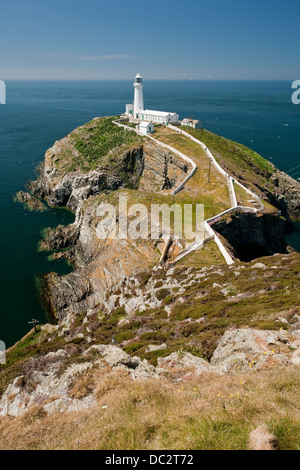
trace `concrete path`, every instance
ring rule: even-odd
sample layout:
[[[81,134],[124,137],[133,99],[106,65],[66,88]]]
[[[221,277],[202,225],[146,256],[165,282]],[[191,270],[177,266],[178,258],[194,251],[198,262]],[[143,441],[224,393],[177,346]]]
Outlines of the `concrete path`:
[[[231,208],[211,218],[204,221],[204,225],[207,236],[200,241],[194,242],[189,246],[182,250],[173,262],[174,264],[195,251],[201,248],[207,241],[214,240],[228,265],[234,264],[234,259],[224,246],[216,232],[210,226],[227,213],[237,211],[257,213],[263,210],[264,206],[260,198],[234,178],[222,168],[205,144],[192,136],[180,128],[169,124],[168,127],[187,137],[199,145],[205,152],[207,156],[218,172],[226,179],[228,187],[231,204]],[[194,175],[197,170],[197,166],[193,160],[169,145],[163,143],[151,136],[147,135],[146,137],[154,141],[160,146],[176,154],[181,158],[192,166],[192,170],[187,176],[171,193],[174,195],[182,190],[189,179]],[[234,183],[239,185],[245,191],[255,199],[259,205],[259,209],[249,207],[239,206],[237,200]],[[113,121],[114,124],[127,130],[134,131],[139,135],[145,137],[139,130],[126,125],[118,121]],[[167,252],[170,245],[170,238],[168,238],[160,261],[162,264],[167,255]]]

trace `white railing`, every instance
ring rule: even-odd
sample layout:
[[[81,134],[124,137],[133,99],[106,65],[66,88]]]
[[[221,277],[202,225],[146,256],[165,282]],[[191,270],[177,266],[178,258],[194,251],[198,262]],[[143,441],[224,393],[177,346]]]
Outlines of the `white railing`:
[[[229,182],[230,190],[232,193],[232,206],[238,206],[235,189],[234,188],[234,182],[238,185],[256,200],[260,206],[260,208],[255,210],[258,212],[264,209],[264,205],[259,197],[254,193],[233,177],[222,168],[205,144],[188,133],[177,127],[172,125],[168,125],[168,127],[184,135],[199,145],[200,145],[212,162],[215,167],[219,172],[221,174],[227,178]]]
[[[209,235],[206,239],[198,243],[193,244],[178,255],[174,262],[178,261],[194,251],[202,247],[206,241],[213,239],[217,245],[225,260],[228,265],[232,265],[234,263],[234,259],[229,253],[215,231],[210,226],[227,213],[237,211],[257,213],[263,210],[264,206],[261,200],[257,195],[247,188],[234,178],[222,168],[205,144],[188,133],[168,123],[168,127],[185,136],[201,146],[212,163],[219,173],[225,177],[228,185],[230,200],[232,207],[209,219],[208,219],[203,223]],[[148,138],[154,141],[160,146],[169,150],[174,153],[187,162],[192,165],[192,170],[189,174],[179,186],[173,190],[171,194],[175,195],[182,190],[187,181],[194,175],[198,167],[193,160],[174,148],[157,140],[154,137],[147,135]],[[234,184],[238,185],[255,199],[261,207],[258,209],[251,207],[239,206],[237,200]],[[131,131],[135,131],[138,135],[145,136],[145,134],[141,133],[138,129],[127,126],[117,121],[112,121],[118,126]],[[167,250],[169,249],[171,238],[167,238],[165,246],[159,263],[162,263],[167,254]]]
[[[120,127],[122,127],[126,129],[126,130],[135,131],[138,135],[146,137],[155,142],[161,147],[168,150],[177,155],[192,166],[192,170],[191,171],[186,177],[171,193],[173,195],[174,195],[181,191],[186,183],[188,182],[190,178],[194,175],[198,168],[194,161],[181,152],[170,146],[161,142],[153,137],[149,135],[146,135],[140,132],[138,129],[127,126],[117,121],[113,121],[113,123]]]

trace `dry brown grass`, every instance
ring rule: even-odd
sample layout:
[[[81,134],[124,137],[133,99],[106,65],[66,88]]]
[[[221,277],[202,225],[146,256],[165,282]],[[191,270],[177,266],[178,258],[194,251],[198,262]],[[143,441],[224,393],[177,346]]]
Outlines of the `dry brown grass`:
[[[119,371],[111,372],[94,368],[90,372],[96,384],[95,388],[99,406],[91,410],[79,413],[47,415],[37,406],[19,418],[1,418],[0,423],[0,449],[7,449],[137,449],[248,449],[249,434],[263,423],[276,438],[280,449],[300,449],[299,371],[295,366],[276,370],[241,376],[221,376],[207,375],[177,383],[166,379],[162,380],[134,381],[127,375]]]
[[[214,241],[210,241],[204,245],[200,250],[195,251],[178,262],[176,266],[192,267],[198,269],[205,267],[219,266],[225,263],[224,258],[219,249]]]
[[[194,200],[205,205],[205,218],[211,217],[231,207],[229,192],[226,179],[216,170],[216,168],[211,164],[210,175],[210,182],[208,182],[209,166],[209,159],[206,154],[199,145],[183,135],[179,134],[171,129],[166,127],[161,127],[155,132],[154,137],[158,140],[169,145],[183,153],[187,156],[193,159],[196,164],[198,169],[194,175],[186,184],[184,188],[176,197],[178,201],[183,200]]]

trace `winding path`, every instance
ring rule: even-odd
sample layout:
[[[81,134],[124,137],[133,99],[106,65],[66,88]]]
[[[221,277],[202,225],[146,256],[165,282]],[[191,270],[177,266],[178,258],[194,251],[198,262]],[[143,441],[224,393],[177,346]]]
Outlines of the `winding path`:
[[[189,246],[182,250],[172,263],[176,264],[179,261],[193,252],[201,248],[208,241],[214,240],[228,265],[234,264],[234,259],[227,250],[216,232],[210,227],[225,214],[238,211],[245,212],[257,213],[264,210],[264,206],[260,198],[254,193],[234,178],[222,168],[205,144],[180,128],[179,128],[168,123],[169,128],[187,137],[199,145],[205,152],[207,156],[218,172],[226,179],[228,187],[231,205],[229,209],[211,218],[204,221],[204,229],[208,235],[200,242],[194,242]],[[151,136],[147,135],[146,137],[156,142],[156,144],[176,154],[191,165],[192,169],[185,179],[170,193],[175,195],[183,189],[185,185],[189,180],[194,175],[198,168],[193,160],[169,145],[165,144]],[[238,185],[254,199],[255,199],[260,208],[241,206],[238,205],[234,184]],[[134,131],[139,135],[145,137],[139,130],[126,125],[118,121],[113,121],[114,124],[127,130]],[[170,245],[170,238],[168,238],[159,263],[163,263]]]

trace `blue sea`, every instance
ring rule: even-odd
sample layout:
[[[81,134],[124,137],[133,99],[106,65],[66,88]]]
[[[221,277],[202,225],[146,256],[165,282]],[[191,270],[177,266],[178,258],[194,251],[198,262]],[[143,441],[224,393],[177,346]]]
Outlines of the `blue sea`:
[[[64,209],[50,209],[42,214],[24,210],[22,205],[14,202],[13,197],[18,190],[26,188],[27,183],[36,177],[36,168],[43,159],[45,151],[57,140],[61,138],[78,126],[97,116],[115,115],[123,112],[126,104],[133,100],[133,87],[130,81],[7,81],[7,105],[0,105],[0,162],[1,166],[0,189],[1,198],[0,213],[0,289],[0,339],[10,346],[30,329],[28,322],[33,318],[43,322],[47,321],[46,313],[40,301],[38,285],[42,274],[51,271],[56,271],[63,275],[72,269],[63,261],[48,261],[48,254],[36,251],[43,228],[73,222],[74,215]],[[180,118],[192,116],[202,121],[204,127],[211,131],[239,142],[254,149],[282,170],[287,172],[300,165],[300,107],[291,103],[291,82],[227,81],[150,81],[144,80],[144,100],[147,108],[180,113]],[[290,236],[289,241],[300,250],[300,234],[296,232]],[[300,178],[300,166],[291,173]]]

